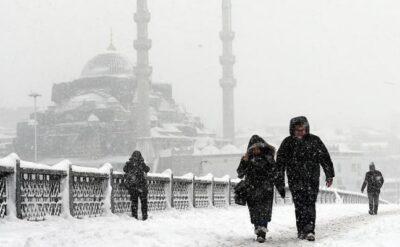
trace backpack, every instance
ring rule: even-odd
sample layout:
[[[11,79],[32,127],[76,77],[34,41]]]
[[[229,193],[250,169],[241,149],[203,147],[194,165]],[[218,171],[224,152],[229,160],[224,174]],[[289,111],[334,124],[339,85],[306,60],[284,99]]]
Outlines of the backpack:
[[[124,174],[124,179],[123,183],[125,187],[129,190],[141,190],[142,186],[143,188],[143,183],[145,183],[146,182],[145,173],[136,167],[133,168],[135,169],[132,169],[128,172]]]
[[[373,176],[372,187],[379,189],[383,186],[382,179],[383,179],[381,175],[379,174],[374,174]]]

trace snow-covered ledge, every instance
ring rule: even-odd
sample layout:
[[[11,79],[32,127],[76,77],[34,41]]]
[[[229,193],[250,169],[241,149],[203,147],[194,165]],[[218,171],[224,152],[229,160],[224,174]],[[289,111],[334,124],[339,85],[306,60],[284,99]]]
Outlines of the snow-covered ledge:
[[[107,163],[98,168],[77,166],[66,160],[52,166],[19,160],[18,154],[11,154],[4,158],[0,159],[0,178],[6,179],[7,199],[6,203],[7,217],[13,218],[17,217],[32,220],[43,220],[49,215],[68,217],[82,217],[108,215],[115,213],[128,213],[130,209],[130,200],[128,191],[124,186],[124,172],[114,172],[111,164]],[[161,173],[149,173],[147,178],[149,185],[149,210],[164,210],[170,208],[183,209],[199,207],[223,207],[233,205],[233,194],[234,186],[242,180],[228,177],[216,178],[211,174],[201,177],[195,177],[192,173],[174,177],[171,169]],[[326,188],[320,188],[318,203],[367,203],[367,197],[359,193]],[[34,194],[33,198],[38,198],[38,202],[50,201],[49,207],[40,207],[35,204],[35,200],[27,200],[25,194]],[[275,203],[292,203],[289,197],[283,200],[276,196]],[[32,190],[38,186],[41,190]],[[288,188],[286,188],[288,196],[290,195]]]

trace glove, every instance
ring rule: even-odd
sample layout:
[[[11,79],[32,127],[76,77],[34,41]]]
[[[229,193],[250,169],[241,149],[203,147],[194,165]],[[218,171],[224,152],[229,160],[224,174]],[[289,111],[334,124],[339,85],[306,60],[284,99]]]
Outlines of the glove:
[[[333,178],[327,178],[326,181],[326,185],[328,188],[332,186],[333,180]]]
[[[361,190],[361,193],[364,193],[364,190]]]

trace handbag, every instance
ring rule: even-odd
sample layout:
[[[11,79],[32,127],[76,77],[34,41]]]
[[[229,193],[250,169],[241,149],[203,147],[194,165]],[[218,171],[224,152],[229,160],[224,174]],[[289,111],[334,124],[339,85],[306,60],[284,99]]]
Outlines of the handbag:
[[[236,186],[235,184],[234,191],[234,200],[236,204],[243,206],[245,206],[247,202],[248,193],[247,189],[247,185],[245,184],[244,180],[241,180]]]

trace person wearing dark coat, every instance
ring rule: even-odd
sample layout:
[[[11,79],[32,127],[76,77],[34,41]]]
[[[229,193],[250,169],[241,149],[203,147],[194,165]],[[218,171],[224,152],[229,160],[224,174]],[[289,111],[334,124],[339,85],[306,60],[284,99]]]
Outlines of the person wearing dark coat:
[[[145,220],[148,218],[148,201],[147,203],[148,189],[146,175],[151,169],[146,165],[142,156],[139,151],[134,151],[132,155],[125,165],[123,169],[125,173],[125,186],[128,190],[130,195],[131,201],[131,205],[132,217],[138,219],[138,200],[139,198],[141,203],[142,219]]]
[[[361,192],[364,193],[364,190],[367,185],[367,191],[369,202],[369,214],[372,215],[376,215],[378,210],[380,190],[383,185],[384,181],[384,180],[383,176],[381,172],[375,168],[375,164],[372,162],[369,167],[370,171],[366,172],[365,179],[362,185]]]
[[[322,167],[326,177],[326,183],[327,187],[331,186],[335,175],[332,161],[328,152],[324,144],[319,137],[310,133],[309,123],[306,117],[301,116],[291,119],[290,124],[290,135],[283,140],[277,154],[277,164],[280,174],[281,179],[277,181],[282,181],[286,172],[288,179],[289,188],[291,192],[295,208],[296,223],[298,234],[298,238],[314,241],[315,239],[316,202],[319,189],[320,167]]]
[[[250,214],[251,223],[254,225],[257,237],[257,241],[264,243],[268,224],[271,220],[274,191],[274,185],[278,177],[276,173],[276,164],[274,159],[275,149],[259,136],[255,135],[250,138],[246,154],[242,158],[237,171],[239,178],[244,178],[244,183],[247,188],[248,194],[246,200]],[[277,188],[282,197],[285,197],[284,183],[281,182],[277,184],[284,186]]]

